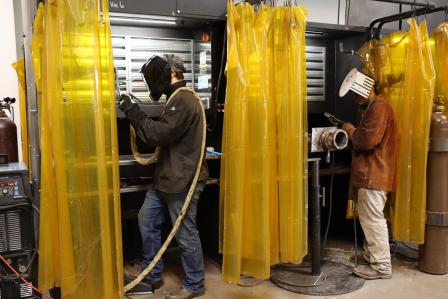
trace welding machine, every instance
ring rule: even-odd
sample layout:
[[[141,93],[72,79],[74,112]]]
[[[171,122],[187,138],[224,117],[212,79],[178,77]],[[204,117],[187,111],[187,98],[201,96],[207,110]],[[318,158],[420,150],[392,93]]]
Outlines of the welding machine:
[[[5,299],[38,298],[33,295],[33,291],[31,286],[36,284],[37,260],[37,250],[35,244],[34,217],[31,188],[29,182],[27,169],[23,163],[11,163],[7,164],[0,164],[0,256],[2,257],[0,261],[0,299]],[[25,283],[26,279],[31,285]]]

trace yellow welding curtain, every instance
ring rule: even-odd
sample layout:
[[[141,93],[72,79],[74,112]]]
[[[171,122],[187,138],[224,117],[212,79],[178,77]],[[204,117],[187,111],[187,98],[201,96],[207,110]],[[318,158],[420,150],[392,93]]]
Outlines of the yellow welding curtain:
[[[32,43],[32,51],[38,87],[41,148],[41,200],[39,254],[39,288],[47,290],[55,286],[61,287],[63,299],[98,298],[110,299],[123,297],[123,280],[117,140],[113,66],[107,1],[91,0],[50,0],[40,5],[34,24],[34,35]]]
[[[28,139],[27,111],[26,92],[25,72],[25,68],[24,59],[20,58],[19,60],[12,64],[13,67],[16,71],[18,79],[19,95],[20,118],[21,124],[21,130],[22,152],[22,157],[23,163],[27,166],[30,179],[31,177],[31,165],[29,160]]]
[[[438,27],[430,36],[431,40],[430,44],[431,44],[432,55],[436,72],[435,95],[444,95],[446,99],[445,103],[445,107],[448,107],[448,22],[444,22],[438,26]]]
[[[247,2],[235,6],[230,0],[228,7],[227,34],[228,38],[227,83],[226,105],[224,121],[221,172],[220,208],[221,218],[221,241],[220,248],[223,254],[223,280],[236,283],[242,273],[259,278],[269,278],[270,266],[279,262],[299,263],[307,251],[307,129],[305,43],[306,9],[299,7],[268,7],[261,5],[257,12]]]
[[[411,18],[408,22],[410,28],[408,33],[397,32],[383,38],[378,42],[371,42],[363,47],[360,52],[366,71],[378,81],[380,86],[380,93],[386,96],[394,109],[397,120],[398,134],[397,188],[393,198],[391,208],[393,239],[418,243],[424,243],[424,234],[426,199],[426,169],[432,102],[434,94],[435,72],[432,60],[429,38],[425,21],[418,26],[416,20]]]
[[[402,98],[402,93],[404,81],[404,77],[406,70],[406,49],[408,40],[408,36],[406,32],[395,32],[380,39],[380,41],[374,40],[368,42],[358,51],[364,66],[364,71],[378,82],[379,88],[379,93],[386,97],[394,110],[397,118],[401,115],[400,108],[403,103]],[[398,127],[402,121],[397,120]]]

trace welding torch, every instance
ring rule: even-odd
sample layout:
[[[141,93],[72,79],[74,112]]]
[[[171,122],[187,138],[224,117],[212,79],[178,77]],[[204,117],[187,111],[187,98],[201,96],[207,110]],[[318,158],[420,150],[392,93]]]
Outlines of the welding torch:
[[[126,82],[126,80],[118,80],[118,72],[117,68],[114,68],[115,82],[115,89],[116,97],[119,99],[122,93],[120,89],[120,84]],[[131,93],[130,92],[126,94],[132,99],[140,103],[144,103],[141,100]]]
[[[346,122],[344,121],[343,121],[337,118],[333,115],[327,112],[324,112],[324,116],[327,117],[330,122],[334,125],[339,127],[343,125]]]

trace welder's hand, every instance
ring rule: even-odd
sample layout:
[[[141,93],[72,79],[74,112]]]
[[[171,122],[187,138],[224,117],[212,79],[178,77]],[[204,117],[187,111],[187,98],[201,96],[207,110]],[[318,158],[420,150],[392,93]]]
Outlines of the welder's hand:
[[[350,137],[352,134],[355,130],[356,129],[354,125],[348,122],[347,122],[342,125],[342,130],[344,130]]]
[[[132,102],[130,97],[128,95],[124,94],[123,93],[120,97],[120,100],[119,107],[121,111],[126,112],[132,106]]]

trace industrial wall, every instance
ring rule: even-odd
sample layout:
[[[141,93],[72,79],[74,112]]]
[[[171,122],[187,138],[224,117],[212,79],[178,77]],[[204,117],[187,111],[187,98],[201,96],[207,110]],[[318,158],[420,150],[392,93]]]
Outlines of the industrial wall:
[[[20,125],[20,120],[18,85],[17,75],[11,65],[13,63],[17,60],[16,41],[13,0],[0,0],[0,39],[2,43],[0,47],[0,98],[2,99],[6,97],[14,97],[17,101],[14,105],[14,120],[18,129],[18,138],[19,142],[18,146],[19,150],[19,159],[22,161]]]

